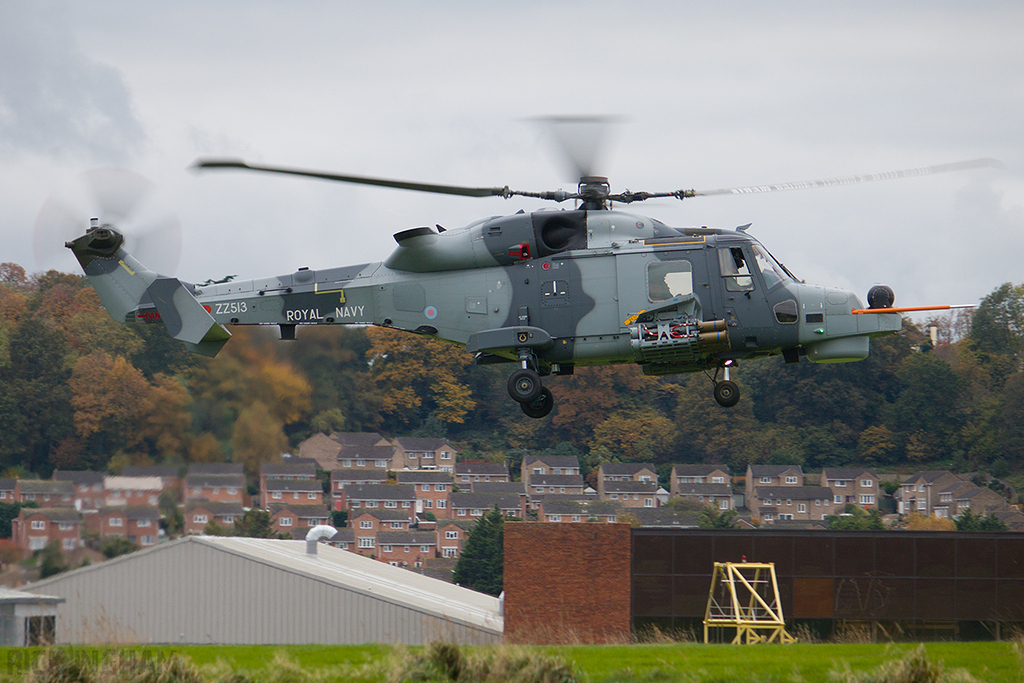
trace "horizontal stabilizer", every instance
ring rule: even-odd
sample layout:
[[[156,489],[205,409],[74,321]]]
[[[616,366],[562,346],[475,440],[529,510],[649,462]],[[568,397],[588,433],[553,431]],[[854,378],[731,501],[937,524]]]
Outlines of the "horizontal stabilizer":
[[[227,329],[218,323],[214,319],[179,280],[173,278],[159,277],[148,287],[147,292],[155,305],[169,334],[174,338],[187,343],[192,350],[207,355],[215,355],[219,349],[231,336]],[[198,350],[201,347],[208,350],[213,349],[213,354]]]

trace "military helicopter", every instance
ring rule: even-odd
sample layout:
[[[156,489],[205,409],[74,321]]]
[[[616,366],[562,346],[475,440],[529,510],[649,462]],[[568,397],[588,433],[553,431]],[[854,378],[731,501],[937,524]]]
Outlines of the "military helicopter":
[[[575,203],[571,209],[524,212],[484,218],[459,229],[418,227],[394,233],[398,248],[382,262],[296,272],[260,279],[195,285],[151,271],[125,250],[122,232],[93,218],[85,234],[67,242],[112,318],[129,323],[163,323],[170,335],[198,353],[214,357],[230,337],[229,325],[278,325],[282,339],[294,339],[301,325],[378,325],[454,342],[473,354],[477,364],[512,364],[507,390],[528,417],[541,418],[551,413],[555,402],[542,377],[572,374],[576,367],[636,362],[648,376],[704,371],[713,382],[715,399],[723,407],[735,406],[741,395],[729,372],[739,361],[781,354],[786,363],[798,363],[803,355],[818,364],[857,361],[868,357],[870,338],[900,331],[903,311],[947,309],[951,306],[895,308],[892,289],[878,284],[867,292],[867,308],[853,292],[803,283],[747,232],[750,224],[731,229],[668,226],[661,221],[614,208],[656,198],[688,199],[702,196],[822,187],[993,166],[996,161],[984,159],[883,173],[777,185],[703,191],[613,192],[607,176],[581,175],[576,191],[527,192],[503,187],[468,187],[401,181],[214,159],[198,161],[195,167],[296,175],[333,181],[471,197],[521,197]]]

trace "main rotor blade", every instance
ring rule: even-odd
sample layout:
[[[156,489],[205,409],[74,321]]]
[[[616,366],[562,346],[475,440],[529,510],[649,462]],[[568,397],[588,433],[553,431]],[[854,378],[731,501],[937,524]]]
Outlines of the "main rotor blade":
[[[240,160],[222,159],[199,159],[192,166],[197,169],[219,169],[230,168],[302,176],[349,183],[369,185],[434,193],[475,197],[499,196],[507,198],[516,194],[522,194],[511,190],[507,187],[470,187],[424,183],[348,175],[284,167],[250,164]]]
[[[989,157],[965,161],[879,173],[847,176],[825,179],[735,188],[726,188],[700,191],[690,190],[682,190],[670,194],[681,199],[693,197],[728,194],[749,194],[776,191],[821,188],[911,177],[991,167],[1002,168],[1005,164]]]

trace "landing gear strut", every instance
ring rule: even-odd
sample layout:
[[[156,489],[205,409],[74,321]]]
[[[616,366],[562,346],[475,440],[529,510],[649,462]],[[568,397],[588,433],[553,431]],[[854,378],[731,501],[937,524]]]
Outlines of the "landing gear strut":
[[[740,398],[740,393],[738,385],[730,379],[730,364],[725,364],[722,368],[716,369],[714,379],[714,396],[716,401],[723,407],[732,407],[736,405]],[[720,381],[718,378],[719,369],[724,370],[724,379]]]
[[[542,385],[540,375],[532,366],[536,366],[536,358],[530,354],[521,354],[520,360],[522,367],[513,372],[508,381],[508,391],[512,399],[519,403],[524,414],[533,418],[541,418],[546,416],[552,411],[554,404],[553,396],[549,390]]]

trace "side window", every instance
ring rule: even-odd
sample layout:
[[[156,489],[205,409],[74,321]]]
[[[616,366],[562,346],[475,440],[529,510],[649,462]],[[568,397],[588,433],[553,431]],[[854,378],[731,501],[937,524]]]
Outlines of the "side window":
[[[681,295],[693,294],[693,283],[692,268],[690,262],[685,260],[675,261],[654,261],[648,264],[647,275],[649,300],[653,302],[668,300]]]
[[[718,249],[721,275],[725,278],[726,290],[738,292],[754,290],[753,280],[742,248],[738,247]]]

